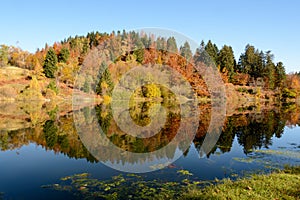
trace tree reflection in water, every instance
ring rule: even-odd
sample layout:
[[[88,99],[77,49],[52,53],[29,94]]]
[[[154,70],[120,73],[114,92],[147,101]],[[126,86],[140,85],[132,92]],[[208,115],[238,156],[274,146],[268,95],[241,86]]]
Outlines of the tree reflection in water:
[[[0,147],[1,151],[13,150],[29,144],[34,143],[43,147],[47,150],[51,150],[55,152],[64,154],[71,158],[84,158],[90,162],[98,162],[82,143],[82,138],[78,137],[72,114],[67,114],[49,118],[38,123],[35,120],[35,125],[31,126],[26,117],[18,117],[17,123],[20,124],[20,119],[24,120],[23,127],[19,126],[15,129],[9,128],[7,124],[13,123],[17,116],[7,116],[1,115],[2,120],[6,123],[6,127],[2,126],[0,132]],[[288,105],[280,109],[264,110],[260,112],[253,111],[247,112],[237,112],[231,116],[227,116],[220,138],[214,148],[207,156],[215,153],[218,148],[223,153],[231,151],[234,138],[237,137],[238,142],[243,148],[245,155],[255,149],[271,146],[273,136],[280,138],[284,132],[284,127],[288,126],[292,127],[300,124],[299,109]],[[162,130],[158,133],[151,137],[146,139],[125,135],[118,127],[114,121],[109,106],[99,105],[95,107],[86,107],[74,112],[82,114],[82,123],[86,123],[86,128],[87,132],[94,128],[89,126],[91,123],[97,121],[105,133],[107,138],[117,146],[127,151],[143,153],[154,151],[167,144],[173,138],[177,131],[179,125],[180,117],[175,105],[169,105],[165,102],[160,102],[168,111],[167,122]],[[199,151],[209,125],[210,113],[210,109],[209,105],[200,106],[201,114],[199,117],[199,125],[197,133],[193,142],[196,147]],[[147,102],[137,102],[131,106],[131,115],[137,123],[146,124],[149,117],[153,111],[151,103]],[[173,157],[177,148],[181,149],[179,143],[170,150],[159,156],[166,157]],[[101,152],[107,156],[101,157],[106,159],[123,160],[122,155],[111,155],[111,152]],[[183,155],[188,155],[188,149]],[[94,109],[97,114],[93,115]]]

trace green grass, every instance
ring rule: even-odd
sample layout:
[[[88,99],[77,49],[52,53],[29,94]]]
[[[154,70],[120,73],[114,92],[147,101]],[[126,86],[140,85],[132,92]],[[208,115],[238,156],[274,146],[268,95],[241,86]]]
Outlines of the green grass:
[[[234,200],[247,199],[300,199],[300,166],[296,167],[289,167],[282,171],[275,172],[271,174],[267,175],[253,175],[250,179],[246,178],[240,179],[236,181],[232,181],[228,179],[223,180],[222,183],[210,186],[203,189],[199,189],[195,188],[184,195],[182,199],[230,199]]]

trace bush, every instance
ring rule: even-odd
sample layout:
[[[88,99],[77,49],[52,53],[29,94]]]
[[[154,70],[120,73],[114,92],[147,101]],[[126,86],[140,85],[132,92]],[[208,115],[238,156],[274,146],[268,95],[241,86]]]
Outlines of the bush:
[[[23,101],[37,101],[42,100],[44,99],[42,95],[39,83],[35,76],[33,76],[31,81],[29,85],[30,86],[27,86],[25,90],[24,90],[18,95],[17,99]]]
[[[149,85],[142,86],[142,92],[144,97],[151,98],[161,97],[161,91],[159,87],[157,85],[153,84],[147,84]]]

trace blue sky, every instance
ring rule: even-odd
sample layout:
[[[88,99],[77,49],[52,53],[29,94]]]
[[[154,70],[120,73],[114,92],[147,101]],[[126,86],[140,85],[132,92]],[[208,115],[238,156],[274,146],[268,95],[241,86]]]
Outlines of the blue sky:
[[[206,42],[209,38],[220,47],[225,44],[232,45],[237,59],[248,43],[262,50],[271,50],[275,56],[275,62],[283,60],[288,72],[300,70],[300,56],[298,48],[300,47],[300,1],[294,0],[265,0],[237,1],[231,0],[207,1],[179,1],[175,0],[169,1],[160,0],[142,1],[129,1],[71,0],[34,1],[30,0],[23,1],[19,0],[3,0],[0,4],[0,17],[1,21],[0,44],[17,45],[23,49],[33,52],[38,48],[44,47],[45,43],[52,44],[56,41],[60,41],[69,36],[84,35],[91,31],[110,32],[114,30],[129,30],[146,27],[152,27],[165,28],[177,31],[189,37],[199,43],[202,39]]]

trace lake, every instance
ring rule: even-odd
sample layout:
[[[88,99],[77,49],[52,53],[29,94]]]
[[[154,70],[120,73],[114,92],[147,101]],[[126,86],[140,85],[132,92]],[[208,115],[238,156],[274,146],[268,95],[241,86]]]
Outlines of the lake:
[[[190,120],[190,112],[185,119],[185,115],[179,115],[179,109],[176,105],[166,106],[164,112],[169,113],[164,120],[152,113],[161,113],[160,106],[156,106],[150,102],[139,102],[129,107],[128,114],[137,125],[146,126],[152,121],[155,125],[163,123],[161,127],[157,125],[146,131],[143,138],[139,135],[128,135],[124,134],[127,122],[118,122],[108,105],[98,105],[79,108],[74,111],[70,108],[59,105],[0,103],[0,110],[1,123],[0,128],[0,190],[2,199],[74,199],[72,192],[61,191],[41,186],[61,183],[62,177],[83,173],[89,173],[91,177],[101,180],[107,180],[120,174],[126,175],[137,170],[145,181],[156,179],[168,181],[175,181],[181,179],[177,171],[182,169],[187,170],[193,174],[192,179],[199,180],[212,180],[226,178],[234,179],[253,173],[267,173],[274,169],[281,168],[285,165],[300,165],[300,108],[293,104],[268,108],[248,107],[236,109],[225,117],[219,134],[209,149],[203,149],[210,128],[211,107],[207,105],[200,105],[201,114],[197,115],[197,122]],[[178,138],[177,134],[182,129],[186,134]],[[191,140],[188,132],[196,129]],[[115,151],[108,148],[109,144],[117,147]],[[150,132],[158,127],[160,128],[155,133]],[[119,117],[124,112],[116,111]],[[154,160],[152,154],[158,152]],[[180,120],[187,120],[181,124]],[[188,139],[182,139],[185,135]]]

